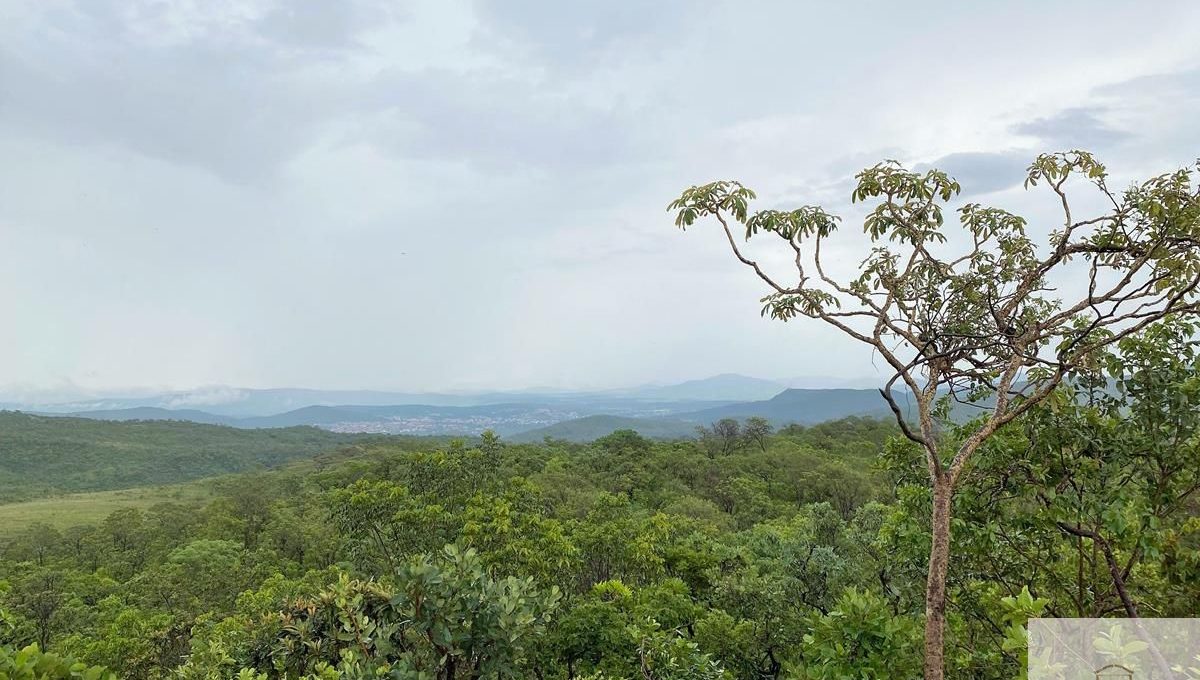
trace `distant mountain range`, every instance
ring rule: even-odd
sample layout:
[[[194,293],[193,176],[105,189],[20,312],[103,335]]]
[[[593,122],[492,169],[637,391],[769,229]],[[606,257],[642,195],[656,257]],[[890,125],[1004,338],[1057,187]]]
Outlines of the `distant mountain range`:
[[[293,388],[254,389],[220,386],[183,391],[93,396],[37,393],[0,393],[0,409],[60,413],[115,411],[142,408],[153,408],[177,411],[194,410],[220,416],[243,418],[275,415],[311,406],[340,406],[350,404],[364,406],[478,406],[498,404],[556,404],[566,402],[663,402],[688,401],[735,402],[767,399],[788,388],[872,387],[872,381],[816,377],[768,380],[735,374],[723,374],[707,378],[666,385],[646,385],[619,389],[584,391],[541,389],[460,393],[428,393],[362,390],[324,390]]]
[[[745,419],[751,417],[763,417],[777,427],[792,423],[809,425],[852,416],[891,418],[891,413],[878,390],[852,389],[788,389],[767,400],[736,403],[676,414],[667,418],[638,418],[603,416],[591,416],[562,422],[517,434],[513,441],[540,441],[546,437],[576,441],[589,441],[618,429],[632,429],[647,437],[669,439],[693,436],[697,426],[709,424],[723,418]],[[896,393],[897,401],[905,405],[904,395]]]
[[[780,425],[791,422],[807,425],[842,418],[849,415],[890,416],[890,410],[877,389],[788,389],[766,400],[729,404],[697,411],[686,415],[688,419],[708,422],[726,418],[742,419],[754,416],[765,418],[775,424]],[[903,403],[903,395],[897,393],[896,398]]]
[[[840,388],[820,389],[789,389],[787,385],[816,379],[774,381],[727,373],[698,381],[591,392],[505,392],[456,395],[366,391],[334,391],[295,389],[245,389],[225,388],[34,405],[0,403],[0,408],[34,413],[113,421],[152,421],[177,420],[247,429],[316,426],[333,432],[426,435],[476,435],[488,428],[504,436],[536,441],[545,436],[575,440],[591,439],[627,427],[658,438],[691,436],[696,426],[725,418],[764,417],[778,426],[792,422],[810,424],[852,415],[888,415],[877,390]]]
[[[553,403],[507,403],[469,406],[399,405],[365,405],[309,406],[269,416],[234,417],[193,409],[167,409],[155,407],[141,407],[60,413],[37,411],[32,413],[48,416],[64,416],[113,421],[158,421],[171,420],[222,425],[239,428],[277,428],[310,425],[336,432],[426,435],[476,435],[490,429],[504,436],[590,415],[606,414],[616,417],[655,417],[726,405],[730,402],[711,401],[645,402],[606,398]]]
[[[473,436],[490,429],[513,441],[539,441],[546,437],[584,442],[620,429],[633,429],[651,438],[680,438],[694,435],[696,427],[727,418],[764,417],[778,427],[789,423],[812,424],[854,415],[884,417],[889,415],[877,390],[785,390],[769,399],[743,402],[637,402],[612,399],[552,404],[496,404],[476,406],[395,405],[387,406],[361,405],[309,406],[275,415],[237,418],[194,409],[166,409],[151,407],[89,411],[66,414],[41,412],[37,415],[74,417],[111,421],[186,421],[245,429],[282,428],[307,425],[342,433]]]
[[[310,406],[336,406],[346,404],[373,406],[416,405],[461,406],[494,403],[501,401],[540,401],[553,395],[547,394],[499,393],[455,394],[394,392],[363,390],[323,390],[292,388],[259,389],[217,387],[181,392],[172,392],[132,396],[109,396],[47,403],[35,401],[10,399],[0,402],[0,407],[10,410],[32,410],[62,413],[129,410],[139,408],[153,408],[171,410],[200,410],[214,415],[242,418],[273,415]]]
[[[627,390],[617,390],[612,393],[638,399],[672,401],[691,401],[700,400],[723,401],[745,401],[767,399],[790,387],[785,382],[761,379],[735,374],[722,374],[703,379],[686,381],[678,384],[659,386],[644,386]]]

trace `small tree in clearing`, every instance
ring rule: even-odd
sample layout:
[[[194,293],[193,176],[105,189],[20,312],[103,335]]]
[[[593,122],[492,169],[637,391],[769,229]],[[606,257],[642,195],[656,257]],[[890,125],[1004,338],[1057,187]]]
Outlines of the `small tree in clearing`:
[[[867,346],[887,363],[892,373],[881,392],[905,436],[922,449],[932,489],[931,546],[926,593],[925,678],[939,680],[944,676],[944,631],[952,501],[957,482],[975,451],[1001,427],[1044,399],[1071,373],[1087,369],[1100,350],[1166,316],[1200,313],[1200,195],[1194,183],[1200,164],[1150,179],[1116,194],[1107,187],[1105,168],[1085,151],[1040,155],[1029,167],[1025,186],[1046,185],[1061,203],[1062,226],[1053,230],[1042,250],[1026,232],[1026,220],[1001,209],[970,203],[958,209],[964,247],[949,239],[942,207],[961,191],[958,183],[942,171],[913,172],[890,160],[858,173],[852,201],[876,202],[863,224],[872,247],[853,279],[837,281],[822,262],[821,243],[834,233],[840,219],[819,207],[749,212],[754,193],[736,181],[720,181],[688,189],[669,206],[680,229],[708,216],[721,225],[735,258],[761,278],[772,290],[762,301],[764,314],[785,321],[798,316],[822,321]],[[781,239],[795,270],[788,283],[742,252],[733,226],[746,239],[766,233]],[[962,440],[950,443],[938,428],[945,398],[986,406]],[[1076,176],[1091,184],[1106,203],[1103,213],[1082,220],[1073,215],[1066,184]],[[1078,295],[1066,300],[1057,297],[1052,283],[1077,271]],[[914,415],[902,411],[892,390],[898,386],[912,396]]]

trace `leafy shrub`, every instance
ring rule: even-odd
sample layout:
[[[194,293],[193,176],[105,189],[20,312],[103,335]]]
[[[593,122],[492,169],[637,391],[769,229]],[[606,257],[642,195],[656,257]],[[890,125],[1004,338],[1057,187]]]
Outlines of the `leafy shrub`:
[[[916,620],[911,617],[893,615],[881,597],[872,593],[849,589],[841,596],[828,614],[812,617],[811,632],[804,636],[804,667],[798,677],[807,680],[903,680],[921,678],[920,632]]]
[[[17,650],[0,645],[0,678],[7,680],[117,680],[117,675],[99,666],[88,666],[84,663],[41,651],[36,644]]]

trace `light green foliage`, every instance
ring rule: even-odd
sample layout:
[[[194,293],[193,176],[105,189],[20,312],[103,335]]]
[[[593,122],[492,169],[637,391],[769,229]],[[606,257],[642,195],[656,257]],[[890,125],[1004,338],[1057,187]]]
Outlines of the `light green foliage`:
[[[1016,664],[1020,678],[1024,679],[1028,671],[1028,632],[1027,627],[1029,619],[1043,616],[1050,599],[1033,597],[1028,586],[1024,586],[1018,594],[1001,597],[1000,619],[1002,623],[1004,636],[1000,650],[1004,654],[1016,657]],[[1040,667],[1046,668],[1048,664],[1043,660]],[[996,665],[1000,665],[998,659],[991,662]]]
[[[566,588],[573,585],[579,556],[575,543],[568,538],[566,524],[556,519],[546,517],[542,511],[545,501],[537,488],[528,483],[514,484],[502,495],[478,494],[469,501],[464,511],[459,539],[463,545],[479,552],[489,569],[498,574],[517,576],[531,576],[540,583],[550,583]]]
[[[965,616],[954,623],[956,635],[966,641],[952,662],[962,667],[1006,668],[1015,676],[1024,665],[1024,621],[1028,616],[1083,617],[1112,616],[1191,616],[1200,609],[1200,591],[1195,586],[1199,543],[1195,537],[1200,454],[1200,376],[1194,325],[1175,321],[1150,327],[1095,358],[1099,373],[1071,383],[1031,410],[982,450],[956,501],[957,567],[950,573],[962,582],[953,604]],[[901,485],[900,504],[906,509],[888,531],[907,553],[927,550],[919,511],[928,504],[928,493],[911,473],[912,447],[898,444],[890,448],[885,460]]]
[[[559,617],[547,640],[547,650],[563,660],[569,670],[585,674],[598,673],[603,677],[631,677],[648,671],[654,677],[675,678],[691,677],[686,673],[698,673],[697,677],[721,677],[722,669],[689,638],[687,632],[701,610],[685,583],[677,579],[670,579],[657,585],[634,590],[619,581],[607,581],[596,584]]]
[[[231,608],[238,594],[263,576],[256,571],[253,553],[246,553],[240,543],[227,540],[197,539],[167,553],[165,561],[136,577],[148,606],[157,606],[177,615],[197,616],[206,612],[221,614]]]
[[[101,667],[89,665],[52,654],[42,652],[35,644],[16,651],[0,644],[0,678],[7,680],[117,680],[117,675]]]
[[[279,635],[282,626],[280,611],[286,604],[296,602],[322,590],[330,583],[338,581],[342,574],[334,568],[310,571],[300,578],[291,579],[277,573],[267,578],[255,589],[243,591],[238,597],[232,615],[222,618],[207,614],[198,617],[192,625],[189,656],[177,671],[178,676],[184,680],[223,680],[231,675],[252,658],[262,658],[262,651],[270,649]],[[271,665],[264,660],[263,665]]]
[[[922,677],[919,654],[920,630],[916,617],[895,615],[880,597],[850,589],[840,597],[830,613],[814,617],[804,638],[803,659],[796,677],[817,680],[839,680],[843,678],[855,678],[865,680],[910,680]]]
[[[661,549],[668,536],[669,528],[665,517],[640,515],[632,511],[632,505],[625,499],[609,494],[600,494],[585,518],[573,527],[572,533],[580,554],[580,577],[584,583],[590,584],[617,578],[632,584],[640,584],[652,581],[664,575],[664,562]]]

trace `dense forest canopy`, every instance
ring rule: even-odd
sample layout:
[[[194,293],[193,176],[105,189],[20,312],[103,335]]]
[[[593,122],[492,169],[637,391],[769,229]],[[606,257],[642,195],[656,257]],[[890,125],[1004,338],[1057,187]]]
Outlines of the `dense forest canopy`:
[[[393,629],[394,643],[345,646],[336,634],[345,611],[323,608],[345,590],[377,627],[408,620],[396,593],[440,587],[446,611],[427,612],[430,625],[461,625],[459,607],[500,607],[500,613],[473,610],[472,616],[492,617],[503,639],[459,640],[464,630],[446,629],[447,643],[485,668],[512,666],[506,677],[522,677],[536,667],[545,678],[604,672],[621,678],[658,655],[664,664],[679,653],[687,663],[716,672],[726,663],[755,668],[769,654],[788,659],[774,634],[746,615],[757,608],[737,594],[760,583],[802,595],[807,604],[795,603],[795,617],[829,609],[840,591],[829,578],[847,567],[851,527],[881,521],[888,482],[872,465],[894,428],[875,420],[850,420],[773,434],[756,422],[691,442],[656,443],[624,430],[589,444],[508,445],[490,437],[471,445],[456,442],[434,451],[382,444],[334,463],[229,478],[217,499],[200,509],[166,503],[146,511],[120,511],[91,526],[60,530],[31,525],[5,546],[2,574],[6,641],[17,647],[30,645],[117,670],[123,677],[227,677],[244,666],[272,674],[318,673],[322,663],[349,668],[391,662],[406,644],[417,668],[434,669],[441,652],[409,639],[413,631]],[[721,626],[737,626],[747,641],[769,635],[727,661],[694,637],[716,644],[726,635]],[[810,547],[816,552],[808,583],[801,583],[784,567]],[[511,597],[529,612],[505,620]],[[324,640],[306,653],[303,640]],[[753,616],[771,616],[771,606]]]

